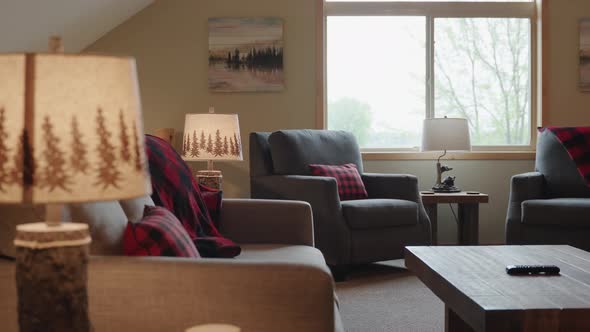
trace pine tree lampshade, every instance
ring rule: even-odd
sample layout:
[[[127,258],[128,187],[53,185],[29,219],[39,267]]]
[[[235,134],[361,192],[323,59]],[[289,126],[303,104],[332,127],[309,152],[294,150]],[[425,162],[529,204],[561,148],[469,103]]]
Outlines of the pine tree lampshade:
[[[54,211],[57,203],[86,202],[133,198],[151,193],[145,154],[140,101],[134,59],[125,57],[64,54],[0,54],[0,203],[37,203],[49,204],[47,211]],[[24,224],[17,227],[16,239],[19,324],[21,331],[90,331],[86,286],[86,266],[88,258],[89,231],[87,224],[61,223],[60,214],[48,215],[45,223]]]
[[[199,182],[210,187],[216,188],[220,189],[222,176],[220,171],[213,169],[213,161],[230,161],[243,160],[242,155],[242,147],[240,137],[238,114],[219,114],[213,113],[212,107],[210,113],[198,114],[187,114],[185,118],[185,123],[182,150],[183,159],[190,161],[208,161],[208,169],[205,171],[198,171],[196,176]]]

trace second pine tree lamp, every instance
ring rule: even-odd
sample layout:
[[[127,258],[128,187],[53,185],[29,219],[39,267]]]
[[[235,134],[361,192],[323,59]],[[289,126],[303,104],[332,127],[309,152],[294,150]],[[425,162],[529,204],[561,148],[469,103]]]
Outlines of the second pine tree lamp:
[[[230,161],[243,160],[242,155],[242,146],[240,136],[238,114],[220,114],[214,113],[213,107],[209,107],[209,113],[195,114],[186,114],[181,154],[184,160],[191,161],[207,161],[208,165],[207,170],[203,170],[197,171],[196,176],[199,183],[212,188],[221,189],[222,175],[220,170],[215,170],[213,166],[213,161]]]

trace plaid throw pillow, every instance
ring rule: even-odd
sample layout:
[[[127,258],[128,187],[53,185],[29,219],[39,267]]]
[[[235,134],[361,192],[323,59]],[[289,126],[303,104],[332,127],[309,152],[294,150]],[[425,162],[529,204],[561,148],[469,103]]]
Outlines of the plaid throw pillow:
[[[342,201],[348,200],[367,199],[368,195],[363,182],[355,164],[351,163],[337,166],[339,165],[326,165],[310,164],[309,167],[313,176],[323,176],[332,177],[336,179],[338,187],[339,196]]]
[[[139,222],[134,224],[129,222],[124,234],[124,254],[130,256],[154,256],[187,257],[198,258],[200,255],[192,241],[178,219],[169,211],[163,207],[151,206],[145,206],[143,218]]]
[[[223,194],[222,190],[217,189],[208,187],[201,184],[199,184],[199,188],[201,192],[202,197],[204,201],[212,221],[217,228],[219,228],[219,218],[221,210],[222,204],[222,198]]]
[[[176,216],[194,242],[200,254],[204,257],[231,258],[240,254],[241,248],[231,240],[223,237],[211,219],[197,183],[189,167],[171,145],[161,139],[150,135],[146,135],[146,146],[152,185],[152,199],[157,206],[163,206]]]

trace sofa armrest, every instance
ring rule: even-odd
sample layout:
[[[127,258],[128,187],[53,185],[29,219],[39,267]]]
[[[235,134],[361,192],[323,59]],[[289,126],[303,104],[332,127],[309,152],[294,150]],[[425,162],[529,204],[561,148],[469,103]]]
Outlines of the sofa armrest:
[[[220,230],[224,235],[241,244],[252,243],[272,243],[314,246],[313,222],[311,206],[307,202],[297,201],[269,200],[257,199],[224,199],[220,217]]]
[[[334,305],[333,282],[327,268],[304,264],[242,262],[233,260],[189,259],[171,258],[91,257],[89,268],[89,307],[92,324],[96,331],[141,331],[146,332],[183,331],[192,326],[209,323],[226,323],[241,327],[242,331],[275,331],[279,328],[282,332],[309,331],[334,331]],[[0,319],[3,323],[3,331],[16,331],[16,289],[14,278],[14,262],[0,262],[0,309]]]
[[[522,228],[521,224],[522,220],[522,202],[532,199],[544,198],[544,184],[545,182],[543,174],[538,172],[530,172],[512,176],[511,183],[506,224],[506,244],[521,244],[522,234]]]

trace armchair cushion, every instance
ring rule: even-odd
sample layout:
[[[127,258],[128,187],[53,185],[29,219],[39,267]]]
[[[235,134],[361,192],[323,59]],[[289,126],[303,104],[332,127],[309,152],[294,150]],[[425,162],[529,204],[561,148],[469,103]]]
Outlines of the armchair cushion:
[[[309,165],[312,175],[317,176],[326,176],[335,178],[337,183],[339,195],[341,201],[350,200],[367,199],[368,195],[360,175],[355,164],[350,163],[338,166],[336,165],[323,165],[313,164]]]
[[[522,223],[536,225],[560,225],[565,226],[590,227],[590,220],[588,217],[590,214],[590,198],[557,198],[555,199],[537,199],[524,201],[522,204]]]
[[[412,201],[393,199],[368,199],[364,200],[354,200],[341,203],[344,217],[349,226],[354,229],[367,229],[391,227],[410,225],[416,225],[418,222],[418,204]]]
[[[274,170],[274,174],[283,175],[311,175],[308,164],[343,165],[341,164],[354,163],[357,167],[359,173],[363,173],[362,162],[360,150],[353,134],[344,131],[326,130],[285,130],[272,133],[269,137],[269,142],[273,165]]]

